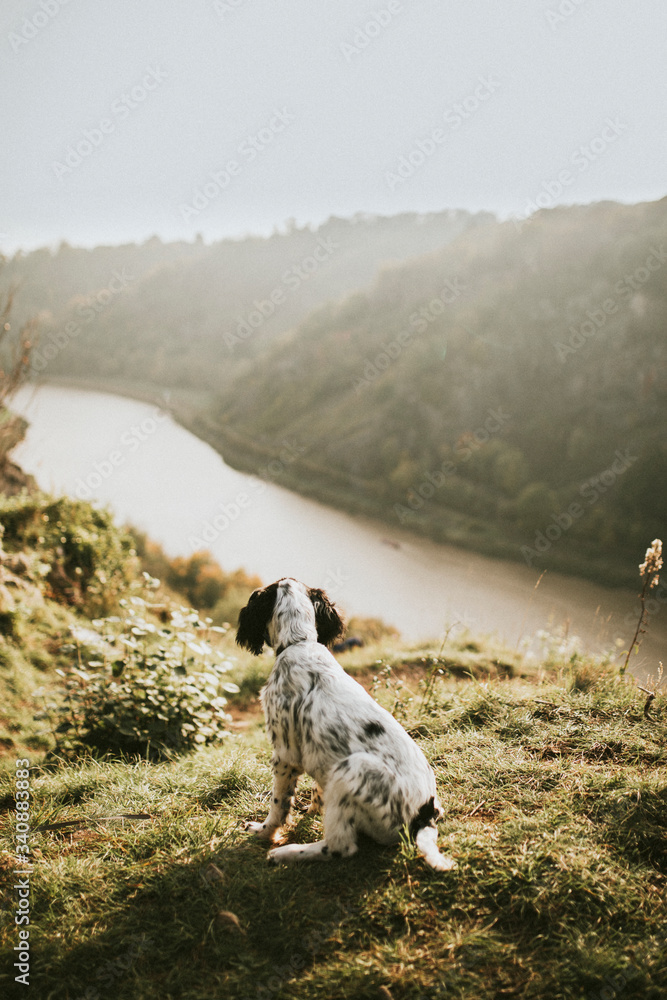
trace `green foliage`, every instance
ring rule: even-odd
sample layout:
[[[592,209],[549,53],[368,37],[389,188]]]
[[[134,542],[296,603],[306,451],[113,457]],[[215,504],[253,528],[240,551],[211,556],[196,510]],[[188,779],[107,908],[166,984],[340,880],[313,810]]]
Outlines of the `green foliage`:
[[[110,514],[87,503],[37,494],[0,498],[0,560],[6,584],[0,588],[0,699],[5,705],[0,725],[0,748],[53,749],[54,733],[60,749],[156,755],[178,752],[221,738],[226,730],[225,694],[240,692],[239,686],[223,676],[234,662],[219,651],[226,629],[219,625],[234,618],[253,588],[261,582],[242,573],[224,574],[210,556],[173,563],[160,548],[138,532],[129,534],[116,526]],[[159,582],[157,573],[202,598],[208,592],[215,606],[203,621],[196,611],[173,610],[183,603],[177,592]],[[52,689],[58,674],[67,684],[68,702]]]
[[[121,599],[124,615],[94,620],[91,629],[73,629],[80,664],[61,674],[65,677],[65,702],[54,710],[61,720],[56,729],[60,748],[99,753],[129,754],[158,759],[218,741],[227,735],[224,690],[237,692],[237,685],[222,681],[232,662],[217,653],[208,640],[214,633],[225,631],[200,619],[197,612],[184,609],[172,612],[169,624],[159,628],[147,619],[143,598]]]
[[[521,493],[517,499],[516,508],[517,524],[528,532],[538,531],[546,526],[552,516],[557,505],[553,491],[549,489],[545,483],[530,483]]]
[[[186,596],[193,607],[210,610],[214,608],[213,615],[216,620],[234,620],[254,589],[261,586],[260,578],[248,576],[242,569],[229,573],[224,573],[215,559],[209,552],[204,551],[195,553],[189,557],[177,557],[172,560],[166,579],[168,585]]]
[[[131,531],[142,566],[153,576],[158,578],[172,590],[186,598],[190,606],[210,611],[213,621],[219,624],[237,621],[239,610],[246,604],[251,592],[263,584],[258,577],[249,575],[242,569],[231,572],[224,572],[209,551],[195,552],[191,557],[168,557],[160,546],[134,527]]]
[[[494,464],[493,479],[496,486],[504,493],[511,498],[516,497],[529,480],[529,470],[525,457],[519,448],[505,445],[502,441],[497,441],[497,452]]]
[[[111,514],[86,502],[62,497],[57,499],[43,493],[23,493],[15,497],[0,496],[0,523],[4,527],[3,544],[9,553],[31,552],[37,561],[39,574],[45,578],[48,597],[76,607],[90,614],[103,614],[116,608],[119,597],[137,576],[139,566],[130,536],[114,524]]]

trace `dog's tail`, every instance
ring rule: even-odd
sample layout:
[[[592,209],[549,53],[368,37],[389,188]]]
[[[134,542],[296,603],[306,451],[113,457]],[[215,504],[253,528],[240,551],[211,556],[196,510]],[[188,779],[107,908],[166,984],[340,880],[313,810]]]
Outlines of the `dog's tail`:
[[[452,859],[441,854],[437,845],[437,821],[442,815],[442,811],[435,803],[433,795],[428,802],[424,803],[410,825],[410,832],[414,839],[418,851],[430,867],[438,871],[448,871],[457,867],[457,863]]]

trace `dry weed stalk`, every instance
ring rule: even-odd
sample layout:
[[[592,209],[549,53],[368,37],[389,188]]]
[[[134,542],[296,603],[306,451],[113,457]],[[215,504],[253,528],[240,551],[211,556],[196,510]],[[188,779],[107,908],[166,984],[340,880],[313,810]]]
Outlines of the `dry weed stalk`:
[[[640,614],[634,636],[627,652],[625,661],[620,671],[621,675],[625,674],[631,653],[633,649],[638,650],[642,637],[647,631],[648,615],[646,607],[646,598],[649,591],[657,586],[659,582],[659,573],[663,566],[662,549],[662,540],[654,539],[650,547],[646,550],[644,562],[639,566],[640,576],[643,580],[643,585],[639,598],[641,606]],[[650,718],[650,707],[662,682],[663,676],[663,665],[660,661],[656,683],[651,684],[652,689],[637,684],[638,689],[648,696],[644,708],[644,718]],[[647,683],[651,682],[654,678],[648,677]]]
[[[625,674],[632,651],[638,648],[642,637],[646,632],[647,619],[646,600],[648,591],[656,587],[659,581],[659,572],[663,565],[662,554],[662,541],[655,538],[646,552],[644,561],[639,567],[640,575],[644,582],[639,598],[641,606],[640,614],[633,639],[629,646],[625,661],[620,671],[621,675]]]

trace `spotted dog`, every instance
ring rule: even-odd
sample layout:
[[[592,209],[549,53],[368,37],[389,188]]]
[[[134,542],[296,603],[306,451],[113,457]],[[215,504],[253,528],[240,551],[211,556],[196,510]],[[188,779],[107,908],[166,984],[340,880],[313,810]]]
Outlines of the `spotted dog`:
[[[385,845],[396,842],[405,826],[428,865],[439,871],[451,870],[457,863],[438,852],[436,823],[444,813],[438,800],[434,773],[420,749],[398,722],[343,670],[327,647],[344,632],[341,615],[322,590],[307,587],[292,578],[285,578],[254,592],[240,614],[236,640],[240,646],[259,656],[266,642],[276,651],[276,661],[260,696],[273,748],[273,787],[271,807],[265,821],[247,826],[260,839],[271,841],[288,816],[299,776],[306,771],[316,781],[324,810],[324,839],[316,843],[283,845],[269,851],[270,861],[280,863],[351,856],[358,850],[357,835],[362,833]]]

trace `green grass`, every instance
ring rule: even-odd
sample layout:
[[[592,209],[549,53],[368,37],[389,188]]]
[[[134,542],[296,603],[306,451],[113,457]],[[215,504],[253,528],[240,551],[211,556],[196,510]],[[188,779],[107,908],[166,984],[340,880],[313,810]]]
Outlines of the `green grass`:
[[[459,861],[458,871],[438,875],[427,868],[408,843],[388,850],[366,841],[352,860],[280,870],[267,865],[264,847],[244,833],[243,823],[263,816],[270,788],[269,747],[259,729],[231,738],[222,749],[205,749],[165,765],[135,760],[60,762],[32,768],[33,825],[79,820],[78,824],[35,833],[31,920],[32,984],[38,996],[76,999],[93,987],[95,997],[150,998],[378,998],[384,985],[394,998],[600,997],[615,979],[617,996],[658,1000],[667,991],[667,849],[666,712],[659,697],[648,720],[632,683],[602,678],[580,691],[576,672],[556,683],[501,679],[484,683],[441,677],[424,712],[418,683],[398,707],[434,767],[446,816],[440,831],[440,844]],[[304,815],[308,797],[305,780],[288,838],[306,842],[320,836],[321,818]],[[15,867],[9,823],[1,844],[7,887]],[[13,808],[11,770],[3,776],[2,809]],[[377,694],[387,704],[397,703],[389,674]],[[94,820],[120,813],[150,813],[149,820]],[[9,953],[15,942],[16,928],[5,920],[2,943]],[[6,890],[5,913],[14,911],[11,890]],[[13,986],[6,971],[2,989]]]
[[[137,758],[86,758],[56,742],[51,721],[61,679],[80,658],[86,662],[85,639],[71,640],[92,627],[85,605],[47,583],[27,542],[17,534],[15,547],[29,557],[0,621],[0,867],[2,871],[0,938],[7,961],[0,969],[0,996],[22,995],[11,968],[19,933],[16,923],[15,759],[30,758],[31,834],[30,984],[35,995],[53,1000],[183,1000],[359,998],[554,998],[560,1000],[613,997],[657,1000],[667,995],[667,740],[667,705],[659,693],[647,719],[633,678],[618,678],[605,660],[592,661],[555,643],[540,664],[467,634],[448,634],[444,643],[409,647],[372,619],[350,623],[368,644],[340,656],[342,664],[405,724],[433,765],[445,814],[439,841],[460,867],[443,875],[428,869],[407,841],[389,850],[365,841],[354,858],[292,869],[273,869],[266,862],[266,848],[244,832],[245,823],[265,816],[271,787],[270,755],[257,698],[272,666],[272,655],[253,657],[235,647],[233,632],[212,634],[216,650],[235,665],[225,677],[239,686],[227,707],[234,717],[224,743],[157,763]],[[308,815],[310,779],[304,778],[286,837],[304,843],[321,837],[321,817]],[[128,596],[144,585],[134,556],[128,556]],[[163,622],[169,593],[152,591],[156,622]],[[51,566],[56,560],[40,534],[36,543]]]

